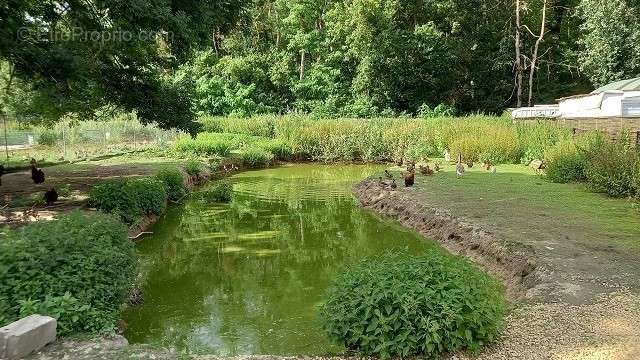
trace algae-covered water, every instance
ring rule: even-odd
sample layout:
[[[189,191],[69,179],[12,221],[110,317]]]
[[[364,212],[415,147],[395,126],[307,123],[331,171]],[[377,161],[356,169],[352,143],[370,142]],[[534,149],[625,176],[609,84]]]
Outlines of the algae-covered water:
[[[330,343],[319,324],[316,310],[330,281],[342,266],[356,262],[365,257],[391,251],[423,252],[435,244],[425,241],[413,232],[404,230],[394,223],[382,220],[359,208],[351,193],[352,185],[382,169],[378,166],[364,165],[292,165],[278,168],[242,173],[227,180],[233,183],[234,198],[231,204],[218,204],[193,200],[180,207],[173,208],[152,228],[153,233],[138,244],[144,276],[144,305],[129,309],[123,314],[127,327],[125,335],[131,343],[148,343],[183,350],[228,356],[249,354],[306,355],[321,355],[339,352],[341,348]]]

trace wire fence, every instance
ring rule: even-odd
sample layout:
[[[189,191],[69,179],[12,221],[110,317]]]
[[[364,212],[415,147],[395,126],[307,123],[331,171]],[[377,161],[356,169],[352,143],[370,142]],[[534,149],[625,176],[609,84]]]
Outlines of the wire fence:
[[[26,159],[35,158],[41,161],[70,161],[151,148],[155,147],[162,148],[173,142],[181,133],[175,130],[165,130],[153,125],[143,125],[135,120],[87,121],[75,123],[61,122],[52,127],[28,127],[20,126],[20,121],[8,121],[8,126],[0,131],[0,150],[3,154],[0,158],[6,163],[21,162]]]

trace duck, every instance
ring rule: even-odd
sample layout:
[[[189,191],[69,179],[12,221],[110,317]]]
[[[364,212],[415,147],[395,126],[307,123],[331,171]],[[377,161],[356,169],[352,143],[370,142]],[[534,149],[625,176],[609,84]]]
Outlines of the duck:
[[[492,166],[492,165],[491,161],[487,160],[486,159],[483,163],[483,168],[488,171],[490,171]]]
[[[45,179],[45,175],[42,169],[38,169],[36,160],[32,158],[31,161],[31,177],[34,183],[36,184],[40,184],[44,183]]]
[[[431,169],[428,164],[425,166],[419,166],[420,173],[426,176],[431,176],[434,174],[434,170]]]
[[[410,187],[414,185],[415,181],[415,171],[411,171],[406,174],[405,175],[404,179],[405,185],[405,187]]]
[[[459,153],[458,160],[456,167],[456,176],[459,178],[463,176],[465,172],[465,168],[462,162],[462,155],[460,154]]]
[[[54,187],[50,189],[51,190],[45,192],[44,197],[45,201],[47,205],[51,205],[55,203],[58,199],[58,194]]]
[[[393,180],[392,178],[391,186],[390,184],[391,189],[395,190],[396,188],[397,190],[397,185],[394,178]]]

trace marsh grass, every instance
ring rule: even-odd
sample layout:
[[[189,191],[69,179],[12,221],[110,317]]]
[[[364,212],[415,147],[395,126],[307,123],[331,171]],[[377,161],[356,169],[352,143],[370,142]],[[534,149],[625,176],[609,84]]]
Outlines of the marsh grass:
[[[455,156],[460,153],[464,159],[471,161],[489,160],[495,163],[513,163],[528,162],[536,158],[542,158],[545,148],[571,136],[570,132],[550,122],[541,122],[534,124],[515,124],[508,118],[476,115],[462,118],[447,117],[424,119],[402,118],[354,119],[317,119],[301,116],[266,116],[250,118],[202,118],[203,128],[210,132],[231,133],[275,139],[286,151],[286,155],[306,160],[327,162],[344,161],[365,161],[369,162],[407,160],[419,161],[427,158],[439,156],[447,149]],[[280,157],[277,153],[267,148],[261,147]]]

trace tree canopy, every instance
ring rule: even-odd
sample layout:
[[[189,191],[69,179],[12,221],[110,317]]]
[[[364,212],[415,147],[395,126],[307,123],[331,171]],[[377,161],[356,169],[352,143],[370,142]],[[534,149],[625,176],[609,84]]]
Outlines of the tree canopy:
[[[111,107],[136,112],[143,121],[155,121],[162,126],[190,129],[195,115],[249,115],[264,113],[304,112],[324,116],[375,116],[425,113],[437,109],[454,109],[459,113],[482,112],[497,113],[525,101],[529,90],[532,102],[549,102],[559,97],[584,92],[607,82],[640,75],[640,52],[635,45],[640,39],[640,9],[631,0],[431,0],[282,0],[168,1],[76,0],[64,2],[5,0],[0,1],[0,57],[11,67],[2,71],[5,79],[16,78],[11,98],[21,110],[54,119],[69,112],[90,116],[98,108]]]

